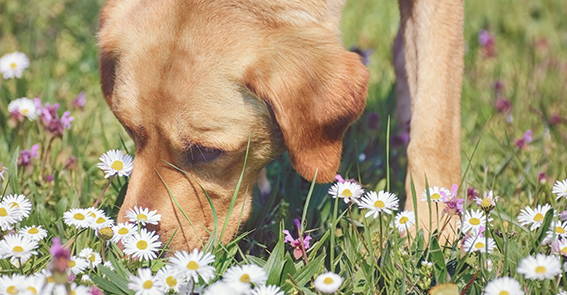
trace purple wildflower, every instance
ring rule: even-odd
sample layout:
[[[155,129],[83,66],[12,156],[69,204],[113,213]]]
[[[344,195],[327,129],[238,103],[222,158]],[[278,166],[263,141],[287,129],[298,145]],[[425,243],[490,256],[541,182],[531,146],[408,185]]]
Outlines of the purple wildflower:
[[[505,86],[504,87],[504,83],[498,80],[493,84],[494,91],[496,95],[497,96],[501,96],[499,95],[503,94]]]
[[[21,151],[18,158],[18,165],[21,166],[25,167],[29,166],[34,158],[38,158],[39,156],[39,148],[40,148],[39,144],[34,144],[30,149]]]
[[[540,172],[537,177],[538,182],[543,184],[547,182],[547,176],[545,172]]]
[[[335,180],[339,183],[344,183],[345,181],[345,179],[339,174],[338,173],[335,177]]]
[[[104,292],[97,287],[95,286],[91,286],[90,291],[89,289],[89,294],[92,295],[104,295]]]
[[[56,237],[52,241],[52,245],[49,251],[52,257],[51,267],[50,268],[52,272],[60,274],[64,274],[68,268],[68,262],[70,259],[70,250],[62,246],[60,239]]]
[[[410,140],[410,133],[407,131],[401,131],[396,135],[392,137],[392,145],[397,147],[402,146],[404,146],[408,144]]]
[[[490,32],[486,30],[481,30],[479,33],[478,37],[479,43],[483,51],[485,57],[493,57],[496,55],[495,48],[495,43],[494,38]]]
[[[563,119],[560,115],[556,114],[552,114],[548,120],[549,125],[554,126],[559,124],[565,121]]]
[[[74,119],[70,114],[70,112],[64,112],[60,118],[57,112],[60,106],[59,104],[55,104],[51,105],[47,103],[41,110],[41,121],[45,129],[49,132],[56,136],[62,136],[64,130],[70,128],[71,124]]]
[[[450,194],[448,195],[443,191],[441,192],[443,201],[446,206],[443,211],[448,214],[451,215],[460,215],[463,213],[464,209],[464,199],[458,197],[458,185],[454,184],[451,189]]]
[[[73,99],[72,104],[73,107],[81,110],[84,109],[87,100],[86,99],[86,94],[83,92],[81,92]]]
[[[284,242],[290,244],[294,248],[293,253],[295,259],[299,259],[305,255],[307,250],[310,248],[310,242],[312,238],[310,235],[305,236],[301,235],[300,230],[301,227],[299,219],[294,219],[294,223],[296,227],[298,234],[298,238],[295,240],[288,230],[283,230],[285,237]]]
[[[52,182],[54,180],[54,176],[52,175],[44,175],[43,178],[44,181],[47,182]]]
[[[468,200],[473,200],[479,197],[479,193],[472,187],[471,187],[467,189],[467,196]]]
[[[495,106],[496,110],[500,113],[506,113],[510,111],[512,107],[511,101],[503,97],[499,97],[501,98],[497,98],[495,102]]]
[[[520,139],[516,140],[515,145],[520,149],[524,149],[527,145],[533,141],[533,134],[532,130],[527,130]]]

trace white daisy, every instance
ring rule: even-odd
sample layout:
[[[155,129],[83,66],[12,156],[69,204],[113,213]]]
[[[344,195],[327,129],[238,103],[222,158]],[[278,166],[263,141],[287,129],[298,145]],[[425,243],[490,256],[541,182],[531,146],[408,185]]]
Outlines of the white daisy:
[[[28,68],[30,64],[28,57],[24,53],[18,52],[14,52],[12,53],[6,54],[0,58],[0,71],[2,74],[4,79],[21,78],[24,70]]]
[[[113,232],[113,236],[111,240],[112,242],[117,243],[125,238],[130,236],[136,232],[136,226],[132,224],[128,223],[120,223],[112,227]]]
[[[8,105],[8,109],[9,113],[15,115],[19,118],[25,117],[30,120],[35,120],[40,115],[40,111],[33,100],[25,97],[23,97],[11,101]]]
[[[20,234],[9,234],[3,237],[5,238],[0,242],[0,256],[4,258],[14,258],[24,260],[26,260],[33,255],[37,253],[35,250],[38,246],[37,241],[32,240],[29,238]]]
[[[491,238],[487,238],[481,235],[472,235],[465,239],[463,246],[463,250],[467,252],[472,252],[491,253],[496,246],[495,241]]]
[[[133,168],[133,158],[129,155],[120,150],[110,150],[99,157],[100,163],[96,166],[103,170],[105,174],[105,179],[115,175],[128,177],[131,173]]]
[[[487,220],[485,214],[481,210],[477,210],[471,209],[473,210],[467,210],[464,215],[462,224],[463,232],[467,233],[469,232],[473,233],[477,233],[483,228],[485,228]],[[490,219],[487,221],[489,222],[492,220]]]
[[[21,216],[19,211],[15,208],[10,207],[12,206],[7,206],[4,204],[0,203],[0,227],[4,230],[6,230],[11,229],[12,225],[20,221],[22,216]]]
[[[172,291],[176,293],[179,292],[180,287],[183,282],[183,279],[178,271],[177,271],[170,266],[165,266],[158,271],[156,275],[156,283],[159,289],[164,292],[168,292]]]
[[[40,289],[41,291],[45,280],[46,279],[42,276],[38,275],[31,275],[33,276],[28,276],[24,281],[22,286],[21,286],[24,291],[23,294],[28,295],[33,295],[40,294]]]
[[[102,261],[100,254],[94,251],[93,249],[89,248],[85,248],[79,253],[79,257],[83,258],[88,262],[91,269],[94,268],[99,265]]]
[[[508,277],[500,277],[502,278],[497,278],[489,282],[486,286],[484,290],[484,295],[523,295],[524,293],[522,290],[521,286],[518,281],[512,278]]]
[[[157,225],[161,219],[161,215],[155,210],[151,210],[151,211],[147,208],[136,206],[127,211],[126,216],[130,222],[134,223],[138,223],[144,226],[147,224]]]
[[[204,290],[203,295],[244,295],[246,291],[243,291],[238,289],[234,286],[227,283],[223,281],[218,281],[208,287]]]
[[[553,222],[552,222],[550,226],[546,236],[543,242],[543,244],[547,244],[551,242],[560,238],[567,238],[567,222],[555,221]]]
[[[19,211],[19,216],[20,216],[18,221],[20,221],[28,217],[31,211],[32,205],[30,201],[23,195],[11,194],[12,195],[7,195],[2,199],[2,203],[4,206],[8,206],[13,208]]]
[[[352,201],[356,202],[357,199],[361,197],[364,192],[361,186],[357,183],[353,181],[346,181],[340,182],[334,184],[327,192],[334,198],[342,198],[345,203]]]
[[[567,256],[567,239],[563,239],[559,240],[555,240],[551,245],[551,246],[553,253],[564,256]]]
[[[538,228],[542,225],[545,218],[546,212],[553,208],[548,204],[542,205],[538,205],[535,209],[529,208],[531,207],[526,207],[522,209],[518,217],[519,223],[525,226],[530,225],[530,230],[532,231]]]
[[[158,235],[154,232],[148,231],[146,229],[142,229],[138,232],[136,232],[122,241],[124,246],[124,253],[133,257],[140,260],[151,260],[156,258],[159,248],[162,244],[160,240]]]
[[[33,240],[38,241],[39,241],[47,237],[47,232],[43,227],[36,225],[31,225],[33,226],[28,226],[21,229],[17,232]]]
[[[410,228],[415,224],[415,215],[413,211],[403,211],[398,213],[395,217],[394,223],[399,232],[402,233],[409,229]]]
[[[260,286],[253,289],[255,290],[252,290],[251,295],[285,295],[285,294],[279,287],[275,286],[269,286],[263,285],[265,286]]]
[[[489,191],[484,193],[485,194],[481,197],[479,196],[475,198],[475,200],[476,204],[484,210],[490,210],[496,206],[496,202],[498,198],[492,190]]]
[[[442,202],[445,197],[450,196],[451,192],[446,188],[440,187],[430,187],[429,190],[429,194],[431,202],[437,203],[438,202]],[[423,199],[422,197],[423,202],[428,200],[428,190],[426,189],[423,194]]]
[[[27,291],[23,288],[26,280],[26,277],[19,275],[15,274],[10,276],[8,275],[0,276],[0,294],[21,294]]]
[[[371,191],[366,194],[361,200],[359,204],[360,209],[361,208],[370,210],[366,213],[365,217],[371,216],[377,218],[381,213],[390,214],[397,209],[398,211],[399,201],[395,194],[383,191],[379,191],[378,193]]]
[[[196,282],[200,276],[206,283],[215,276],[215,271],[214,267],[210,265],[214,262],[214,255],[207,253],[202,252],[198,249],[194,249],[191,253],[184,251],[179,251],[174,254],[169,260],[170,265],[183,274],[184,277],[189,278]]]
[[[84,209],[78,208],[74,208],[76,209],[71,209],[64,213],[64,221],[67,225],[72,226],[79,228],[87,228],[91,225],[91,220],[89,216],[87,215],[87,211]]]
[[[332,272],[329,272],[322,274],[317,277],[314,283],[315,288],[319,291],[323,293],[330,294],[336,292],[340,287],[343,281],[343,278],[336,274]]]
[[[84,270],[88,267],[89,267],[89,262],[84,258],[76,256],[72,256],[68,261],[68,268],[69,266],[71,272],[76,275],[79,274],[83,273]]]
[[[66,285],[62,284],[55,284],[49,288],[45,288],[43,289],[41,294],[58,295],[91,295],[90,290],[88,287],[75,284],[76,283],[71,283],[70,286],[70,292],[67,291],[67,289]]]
[[[114,221],[112,219],[108,217],[104,214],[98,214],[93,218],[89,218],[90,224],[90,228],[97,230],[108,227],[112,227],[114,225]]]
[[[133,291],[134,291],[136,295],[161,295],[164,293],[159,290],[157,285],[156,280],[152,274],[151,270],[147,268],[139,268],[136,276],[130,276],[128,284],[128,288]]]
[[[241,284],[248,288],[253,286],[264,285],[267,279],[267,275],[263,268],[253,264],[249,264],[240,266],[236,265],[228,269],[223,276],[224,281],[232,285],[236,285]]]
[[[555,256],[547,256],[543,254],[538,254],[535,256],[529,256],[521,260],[518,267],[517,272],[523,274],[527,279],[536,280],[540,280],[551,279],[561,273],[561,265],[559,257]]]
[[[567,179],[562,180],[564,181],[557,180],[554,184],[552,190],[552,192],[556,195],[556,199],[565,198],[567,198]]]

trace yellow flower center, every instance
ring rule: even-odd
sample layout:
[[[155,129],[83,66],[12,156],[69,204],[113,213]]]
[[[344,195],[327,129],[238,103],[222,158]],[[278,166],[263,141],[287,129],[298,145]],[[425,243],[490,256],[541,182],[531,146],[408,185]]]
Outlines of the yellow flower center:
[[[351,190],[347,188],[348,189],[344,189],[341,194],[344,197],[352,197],[353,195],[352,191]]]
[[[334,280],[330,277],[326,277],[323,281],[324,284],[329,285],[334,283]]]
[[[124,228],[120,228],[118,231],[118,234],[123,235],[125,235],[129,233],[129,230],[128,229],[123,227]]]
[[[469,223],[473,225],[479,225],[481,222],[482,221],[478,218],[474,217],[469,219]]]
[[[556,227],[555,228],[555,232],[558,234],[565,234],[566,230],[565,232],[565,229],[559,226],[558,226]]]
[[[385,203],[383,201],[379,200],[378,199],[375,203],[374,201],[374,207],[379,208],[383,208],[385,207]]]
[[[38,294],[38,292],[36,288],[31,286],[30,286],[26,288],[27,291],[32,294]]]
[[[106,220],[106,219],[102,217],[99,217],[96,221],[97,224],[101,224],[107,221]]]
[[[13,62],[9,64],[10,68],[15,69],[13,70],[17,69],[17,63],[15,62]]]
[[[510,295],[510,293],[508,291],[504,290],[501,291],[497,294],[500,295]]]
[[[404,216],[400,218],[399,223],[402,224],[406,224],[409,220],[409,218],[405,216]]]
[[[148,245],[147,241],[141,240],[136,243],[136,247],[140,250],[144,250],[147,249]]]
[[[435,193],[430,196],[431,200],[437,200],[441,199],[441,195],[439,193]]]
[[[477,249],[481,249],[485,247],[485,244],[482,242],[477,242],[474,247]]]
[[[560,251],[562,254],[563,255],[567,255],[567,246],[562,248],[561,247]]]
[[[187,269],[190,270],[194,270],[192,271],[199,269],[199,264],[195,261],[189,261],[186,266]]]
[[[75,267],[76,266],[76,262],[72,260],[69,260],[68,263],[68,267],[71,268]]]
[[[94,212],[90,211],[86,214],[90,217],[95,218],[96,216],[96,214]]]
[[[124,167],[124,163],[122,161],[116,160],[112,162],[111,167],[113,169],[119,171],[123,169]]]
[[[21,108],[23,109],[19,109],[19,111],[22,115],[26,116],[30,113],[30,109],[26,108]]]
[[[46,279],[47,283],[55,283],[55,278],[52,276],[48,276]]]
[[[146,221],[148,219],[147,215],[141,213],[137,215],[136,218],[141,221]]]
[[[153,282],[150,280],[146,280],[143,284],[143,288],[146,289],[151,289],[153,286]]]
[[[96,255],[92,254],[91,253],[88,257],[88,260],[92,263],[96,262]]]
[[[175,287],[177,284],[177,280],[172,276],[168,276],[165,281],[166,281],[166,284],[170,287]]]
[[[6,209],[2,207],[0,207],[0,217],[4,217],[8,216],[8,213]]]
[[[20,246],[16,246],[14,247],[13,247],[12,251],[18,253],[24,252],[24,248]]]
[[[85,216],[84,215],[80,213],[77,213],[73,215],[73,218],[77,220],[84,220],[85,218]]]
[[[13,286],[10,286],[6,289],[7,293],[12,295],[13,294],[18,294],[19,292],[17,287],[12,285]]]
[[[535,268],[535,272],[539,274],[543,274],[547,272],[547,270],[545,266],[538,266]]]
[[[491,207],[492,205],[492,203],[489,198],[484,198],[481,202],[481,207],[486,208]]]
[[[38,234],[39,232],[38,228],[33,227],[31,228],[27,231],[29,234]]]
[[[9,204],[11,208],[18,208],[20,207],[18,203],[16,202],[12,202]]]
[[[544,215],[540,213],[537,213],[533,218],[534,221],[539,222],[543,221],[544,217]]]
[[[250,275],[248,274],[243,274],[240,278],[239,280],[243,283],[250,283],[251,281]]]

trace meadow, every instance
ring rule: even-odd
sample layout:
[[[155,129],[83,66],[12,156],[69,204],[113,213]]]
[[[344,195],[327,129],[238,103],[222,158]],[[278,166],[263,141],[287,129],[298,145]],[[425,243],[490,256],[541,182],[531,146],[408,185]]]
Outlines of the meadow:
[[[177,292],[181,294],[438,294],[567,294],[567,279],[563,275],[567,268],[567,114],[567,2],[563,0],[465,0],[465,75],[462,100],[462,182],[445,189],[431,188],[425,198],[435,207],[434,193],[443,197],[439,201],[451,203],[462,222],[461,237],[450,244],[424,234],[422,228],[415,237],[403,234],[411,226],[412,214],[403,210],[405,165],[404,146],[408,135],[397,132],[393,118],[395,104],[391,46],[399,22],[396,1],[350,0],[345,8],[342,29],[346,48],[357,47],[368,54],[371,77],[367,111],[348,131],[338,183],[339,188],[361,186],[367,197],[383,198],[391,210],[368,209],[347,198],[334,197],[330,184],[313,184],[301,179],[294,171],[285,154],[268,166],[269,194],[255,193],[253,214],[234,241],[223,246],[214,239],[197,252],[167,254],[167,241],[157,242],[153,233],[143,228],[158,218],[150,211],[134,212],[131,224],[113,224],[128,183],[127,170],[128,157],[121,158],[126,167],[115,167],[112,161],[101,164],[100,156],[114,149],[133,155],[135,145],[105,104],[99,85],[96,33],[101,0],[0,0],[0,58],[14,58],[0,67],[0,294],[162,294]],[[135,248],[141,240],[151,246],[145,252]],[[421,200],[424,192],[416,192],[412,197]],[[122,235],[121,228],[127,228],[131,233]],[[10,56],[15,51],[25,55]],[[125,247],[116,246],[120,239]]]

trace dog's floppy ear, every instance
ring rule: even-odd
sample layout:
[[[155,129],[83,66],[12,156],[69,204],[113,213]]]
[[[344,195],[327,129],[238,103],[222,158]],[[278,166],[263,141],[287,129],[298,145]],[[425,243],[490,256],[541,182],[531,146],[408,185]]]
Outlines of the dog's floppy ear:
[[[365,106],[369,73],[361,62],[359,56],[344,49],[340,44],[339,38],[333,33],[322,28],[304,28],[281,29],[270,34],[265,48],[258,56],[258,60],[248,68],[244,79],[247,86],[256,96],[266,101],[271,107],[281,131],[295,169],[306,179],[311,180],[318,169],[317,182],[328,182],[333,180],[340,163],[343,136],[347,128],[362,112]]]

